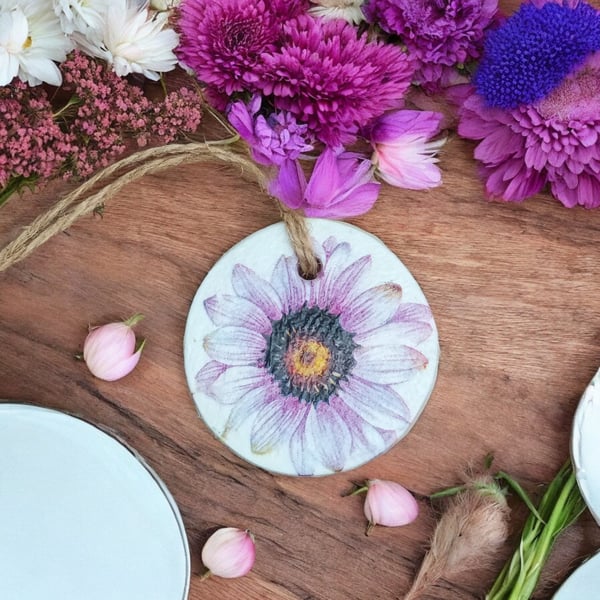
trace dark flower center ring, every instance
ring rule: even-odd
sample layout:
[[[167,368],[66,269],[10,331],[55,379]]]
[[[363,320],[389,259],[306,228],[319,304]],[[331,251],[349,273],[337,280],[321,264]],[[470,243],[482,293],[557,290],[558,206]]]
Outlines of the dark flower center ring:
[[[300,401],[316,404],[321,401],[327,402],[342,380],[347,377],[355,363],[353,354],[357,345],[353,340],[353,334],[347,331],[340,325],[338,317],[321,308],[304,306],[299,310],[285,314],[278,320],[272,322],[272,332],[267,338],[267,348],[265,354],[265,366],[271,373],[278,384],[283,395],[296,397]]]

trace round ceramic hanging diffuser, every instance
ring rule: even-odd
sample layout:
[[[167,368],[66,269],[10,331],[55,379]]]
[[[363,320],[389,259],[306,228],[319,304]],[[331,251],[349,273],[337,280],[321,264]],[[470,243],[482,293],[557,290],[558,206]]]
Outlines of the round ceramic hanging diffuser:
[[[179,511],[164,485],[150,469],[126,446],[89,423],[57,411],[17,404],[0,404],[0,598],[8,600],[185,600],[188,594],[190,571],[189,549]]]
[[[440,349],[435,324],[423,293],[405,266],[378,238],[346,223],[309,219],[309,229],[321,268],[315,279],[302,278],[284,224],[276,224],[250,235],[225,254],[204,278],[191,307],[185,333],[184,350],[187,379],[200,415],[215,435],[240,456],[254,464],[274,472],[291,475],[321,475],[352,469],[383,453],[406,435],[421,413],[435,384]]]

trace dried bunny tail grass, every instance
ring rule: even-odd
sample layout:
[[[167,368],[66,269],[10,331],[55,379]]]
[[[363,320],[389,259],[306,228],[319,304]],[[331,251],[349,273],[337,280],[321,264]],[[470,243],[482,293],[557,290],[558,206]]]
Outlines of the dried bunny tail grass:
[[[464,490],[449,499],[448,506],[438,522],[428,551],[410,590],[404,597],[404,600],[413,600],[424,597],[439,580],[452,578],[470,569],[481,568],[491,561],[495,553],[506,541],[508,534],[508,519],[510,511],[504,494],[495,480],[490,476],[475,476],[468,479]]]

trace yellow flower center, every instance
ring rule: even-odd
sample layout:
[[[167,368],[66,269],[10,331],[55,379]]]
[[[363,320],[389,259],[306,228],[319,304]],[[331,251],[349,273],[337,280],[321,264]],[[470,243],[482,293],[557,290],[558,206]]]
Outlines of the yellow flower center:
[[[330,361],[330,351],[324,344],[314,339],[298,340],[297,343],[290,347],[286,362],[289,369],[293,375],[308,378],[321,376],[328,368]]]
[[[31,47],[32,43],[32,39],[31,36],[28,36],[23,44],[23,48],[25,49]]]

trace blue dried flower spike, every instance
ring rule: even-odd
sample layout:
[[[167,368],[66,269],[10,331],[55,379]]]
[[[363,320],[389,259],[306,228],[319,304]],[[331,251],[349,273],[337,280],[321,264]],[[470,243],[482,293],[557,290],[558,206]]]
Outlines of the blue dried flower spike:
[[[476,89],[489,106],[509,109],[536,102],[550,93],[592,53],[600,50],[600,12],[585,2],[556,3],[550,2],[538,8],[529,2],[525,4],[501,26],[489,34],[484,46],[484,55],[474,79]]]

